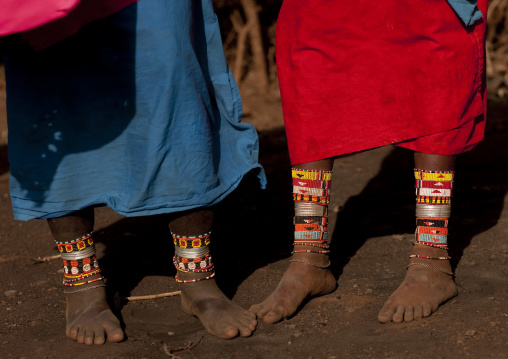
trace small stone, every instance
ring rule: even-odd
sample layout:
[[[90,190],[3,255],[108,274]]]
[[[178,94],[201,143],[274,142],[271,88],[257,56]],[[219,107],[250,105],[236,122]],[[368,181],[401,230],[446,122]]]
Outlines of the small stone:
[[[398,240],[400,241],[404,239],[404,235],[399,235],[395,234],[397,235],[392,235],[392,237],[393,239]]]
[[[495,297],[489,297],[488,300],[491,301],[495,300]]]
[[[365,291],[368,295],[369,294],[373,293],[373,290],[369,288]]]
[[[171,332],[166,333],[170,336],[174,336],[175,334],[175,333],[170,331]]]
[[[339,206],[334,206],[332,210],[334,213],[338,213],[339,211]]]
[[[295,324],[292,324],[288,325],[288,328],[293,329],[297,328],[296,327],[296,325]]]
[[[288,345],[291,345],[292,344],[291,341],[288,341]]]
[[[4,291],[4,295],[7,297],[13,297],[17,295],[19,293],[15,290],[9,290],[5,292]]]
[[[353,288],[358,288],[358,284],[353,284]]]
[[[463,340],[459,339],[457,341],[458,346],[459,345],[464,344]]]
[[[476,332],[475,330],[468,330],[465,334],[468,336],[474,336]]]
[[[341,297],[339,293],[336,297],[336,299],[340,300],[341,298]]]

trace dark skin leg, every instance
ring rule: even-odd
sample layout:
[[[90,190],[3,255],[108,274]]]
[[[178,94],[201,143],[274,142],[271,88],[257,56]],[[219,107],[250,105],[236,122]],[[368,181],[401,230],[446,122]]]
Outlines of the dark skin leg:
[[[66,294],[66,305],[67,303],[66,316],[67,321],[66,328],[66,332],[67,336],[74,340],[88,345],[97,344],[104,344],[107,340],[111,342],[121,342],[124,338],[124,334],[121,328],[120,323],[107,304],[105,288],[101,287],[70,294]],[[48,223],[53,235],[57,241],[67,241],[79,238],[93,230],[94,220],[94,214],[93,207],[64,217],[49,219]],[[66,288],[67,292],[103,284],[103,280],[75,287]],[[95,276],[88,278],[91,279],[95,278]]]
[[[267,323],[274,323],[290,316],[294,314],[302,303],[306,298],[328,294],[336,289],[337,284],[334,276],[328,268],[323,269],[300,262],[291,262],[287,270],[275,290],[261,303],[252,306],[250,310],[254,312]],[[328,254],[307,253],[294,253],[290,260],[301,260],[322,266],[328,264]],[[332,170],[333,164],[333,159],[326,159],[293,166],[293,168],[312,170],[319,170],[328,171]],[[295,246],[295,249],[308,249],[303,246]]]
[[[192,283],[181,283],[180,286],[182,292],[181,301],[183,311],[191,315],[198,317],[205,328],[209,333],[223,339],[230,339],[239,335],[245,337],[250,336],[256,327],[257,323],[255,314],[244,309],[235,304],[224,295],[217,285],[214,278]],[[171,221],[169,226],[171,231],[176,234],[184,236],[198,236],[209,232],[212,227],[213,219],[213,212],[209,210],[201,210],[183,214]],[[178,272],[178,278],[181,280],[189,280],[207,277],[211,273],[190,273]]]
[[[407,322],[429,316],[438,309],[440,305],[457,295],[457,288],[451,276],[431,268],[417,265],[409,267],[402,283],[389,298],[378,315],[378,320],[382,323],[392,322],[396,323]],[[455,167],[455,156],[433,155],[415,152],[415,167],[420,169],[438,171],[453,171]],[[448,256],[447,251],[422,245],[418,245],[413,248],[412,254],[438,257]],[[410,263],[420,262],[429,264],[451,273],[449,260],[434,260],[418,258],[411,258]]]

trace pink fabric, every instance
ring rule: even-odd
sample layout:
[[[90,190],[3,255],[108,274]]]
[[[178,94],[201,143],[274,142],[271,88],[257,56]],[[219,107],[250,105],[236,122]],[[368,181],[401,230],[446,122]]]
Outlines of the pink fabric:
[[[0,7],[2,11],[0,15],[0,36],[6,35],[22,31],[22,39],[27,42],[37,51],[47,47],[76,33],[85,25],[93,21],[106,17],[115,13],[138,0],[0,0]]]
[[[28,30],[65,16],[74,8],[76,7],[80,0],[0,0],[0,36],[3,36]]]

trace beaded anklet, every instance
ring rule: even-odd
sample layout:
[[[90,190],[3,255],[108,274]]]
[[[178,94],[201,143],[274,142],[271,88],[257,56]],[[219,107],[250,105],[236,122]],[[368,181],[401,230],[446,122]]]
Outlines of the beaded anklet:
[[[70,287],[79,286],[96,282],[105,279],[103,278],[105,277],[101,276],[87,281],[86,282],[72,283],[66,282],[64,279],[63,283],[65,286]]]
[[[428,171],[414,168],[416,195],[416,225],[414,245],[422,245],[439,249],[448,250],[447,242],[449,217],[451,212],[451,200],[453,185],[454,171]],[[451,256],[430,256],[415,254],[411,254],[408,258],[419,258],[433,260],[450,260]],[[422,265],[430,267],[451,275],[450,273],[428,264],[424,263],[412,263],[409,265]]]
[[[416,262],[418,263],[410,263],[406,268],[406,269],[412,266],[414,266],[416,265],[428,267],[438,271],[446,274],[452,276],[455,274],[447,271],[437,267],[431,265],[426,263],[422,263]]]
[[[288,261],[291,262],[299,262],[319,268],[324,269],[330,267],[331,263],[331,261],[328,261],[328,263],[322,266],[314,264],[310,262],[303,260],[296,259],[292,259]]]
[[[184,273],[211,273],[210,275],[203,278],[190,279],[186,280],[180,280],[176,274],[174,279],[179,283],[192,283],[210,279],[215,276],[214,267],[211,256],[209,253],[209,247],[211,232],[206,233],[208,234],[192,237],[181,236],[171,233],[173,237],[175,246],[175,254],[173,258],[173,263],[177,271]]]
[[[83,288],[72,291],[64,291],[64,294],[72,294],[85,291],[102,287],[106,287],[106,285],[104,284],[100,285],[97,285]]]
[[[450,256],[440,257],[435,257],[422,255],[412,254],[408,257],[411,258],[419,258],[435,260],[448,260],[452,258]]]
[[[319,249],[294,249],[290,254],[301,253],[308,253],[325,254],[329,253],[328,234],[327,230],[328,220],[327,212],[330,196],[329,192],[331,187],[332,171],[292,169],[293,199],[295,206],[295,215],[293,220],[294,228],[294,241],[293,246],[305,246]],[[315,266],[319,268],[327,268],[329,264],[325,267],[316,265],[304,260],[290,260],[300,262]]]
[[[413,244],[416,245],[422,245],[431,247],[439,249],[447,250],[450,249],[446,246],[440,245],[435,245],[430,243],[422,242],[415,241]]]
[[[175,279],[178,283],[192,283],[201,281],[208,280],[214,277],[215,276],[215,272],[214,271],[211,275],[203,278],[192,279],[188,280],[180,280],[176,274]]]
[[[83,236],[74,240],[64,242],[56,241],[57,246],[60,252],[64,267],[64,278],[62,282],[66,287],[73,287],[96,282],[105,279],[101,276],[101,272],[95,253],[95,247],[92,236],[93,232],[91,232]],[[87,280],[86,279],[95,276],[97,277]]]

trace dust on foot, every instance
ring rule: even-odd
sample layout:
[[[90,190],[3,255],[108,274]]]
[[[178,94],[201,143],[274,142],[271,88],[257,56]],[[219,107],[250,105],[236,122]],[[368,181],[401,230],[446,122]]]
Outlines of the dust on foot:
[[[389,298],[378,315],[378,320],[382,323],[392,322],[397,323],[408,322],[425,317],[427,317],[437,310],[440,305],[457,295],[457,288],[452,276],[441,272],[435,269],[424,266],[415,265],[408,268],[405,278],[401,284]]]
[[[337,286],[336,280],[332,273],[327,269],[317,268],[308,264],[297,262],[292,262],[277,287],[262,303],[254,305],[250,308],[260,318],[266,323],[275,323],[294,314],[305,299],[328,294],[334,291]]]
[[[209,333],[222,339],[231,339],[238,336],[247,337],[251,335],[255,329],[257,325],[256,315],[240,307],[227,298],[218,288],[214,279],[210,279],[193,283],[183,283],[181,286],[182,293],[181,298],[182,307],[183,311],[198,318]]]
[[[121,342],[124,338],[124,334],[118,319],[110,309],[106,299],[104,288],[97,288],[91,290],[67,295],[67,314],[66,335],[72,339],[88,345],[97,344],[103,344],[107,341],[114,342]]]

